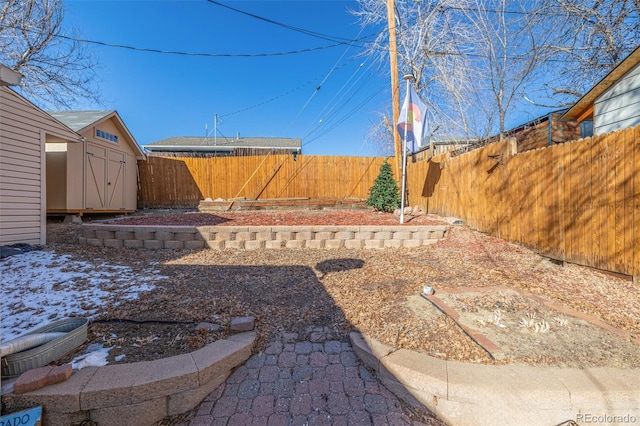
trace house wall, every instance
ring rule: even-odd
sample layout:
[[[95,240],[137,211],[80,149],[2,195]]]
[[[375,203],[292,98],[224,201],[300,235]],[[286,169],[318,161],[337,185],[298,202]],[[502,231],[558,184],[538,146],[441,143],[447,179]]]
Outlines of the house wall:
[[[640,124],[640,64],[637,65],[628,72],[611,87],[598,97],[594,103],[594,133],[598,135],[615,131],[634,126]]]
[[[78,136],[9,88],[0,87],[0,245],[20,243],[33,244],[46,244],[46,175],[45,142],[76,141]]]

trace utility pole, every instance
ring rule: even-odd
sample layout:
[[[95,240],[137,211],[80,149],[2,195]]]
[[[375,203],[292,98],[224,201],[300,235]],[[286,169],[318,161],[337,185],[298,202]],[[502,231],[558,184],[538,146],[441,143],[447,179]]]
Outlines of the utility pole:
[[[400,112],[400,106],[399,101],[400,95],[399,90],[396,37],[395,14],[395,0],[387,0],[388,23],[389,37],[389,53],[391,73],[392,101],[393,120],[392,125],[392,131],[394,142],[395,164],[395,172],[396,180],[400,181],[400,176],[402,153],[402,142],[399,133],[396,129],[396,125]]]
[[[218,113],[214,114],[214,146],[217,146],[217,118],[218,118],[217,114]]]

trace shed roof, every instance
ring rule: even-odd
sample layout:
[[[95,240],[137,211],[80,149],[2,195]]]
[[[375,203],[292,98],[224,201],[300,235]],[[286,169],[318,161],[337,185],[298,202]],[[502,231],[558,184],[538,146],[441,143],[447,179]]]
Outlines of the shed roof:
[[[562,117],[564,119],[574,119],[582,121],[591,115],[595,100],[618,81],[622,77],[633,68],[640,63],[640,45],[635,50],[628,55],[623,61],[614,68],[601,80],[569,109]]]
[[[297,138],[256,137],[224,138],[200,137],[171,137],[166,139],[151,143],[144,146],[150,151],[159,150],[165,151],[174,150],[187,149],[191,151],[208,151],[214,148],[221,148],[232,149],[236,148],[277,149],[295,149],[300,150],[302,145],[301,139]]]
[[[116,112],[113,110],[90,110],[86,111],[48,111],[48,113],[75,131],[79,131],[99,121]]]
[[[89,110],[85,111],[47,111],[50,115],[80,134],[88,127],[113,118],[115,119],[115,124],[126,137],[128,143],[139,157],[144,158],[145,154],[133,136],[128,129],[119,115],[116,110]]]

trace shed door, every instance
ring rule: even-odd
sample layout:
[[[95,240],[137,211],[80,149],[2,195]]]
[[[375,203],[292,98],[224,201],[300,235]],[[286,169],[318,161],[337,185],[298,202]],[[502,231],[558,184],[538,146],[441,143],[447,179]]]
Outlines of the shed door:
[[[125,169],[126,161],[125,154],[117,151],[109,151],[108,156],[108,172],[107,183],[108,205],[108,210],[116,210],[125,209]]]
[[[91,144],[87,144],[87,162],[86,188],[85,192],[86,200],[86,209],[104,209],[106,205],[106,189],[107,153],[106,149]]]

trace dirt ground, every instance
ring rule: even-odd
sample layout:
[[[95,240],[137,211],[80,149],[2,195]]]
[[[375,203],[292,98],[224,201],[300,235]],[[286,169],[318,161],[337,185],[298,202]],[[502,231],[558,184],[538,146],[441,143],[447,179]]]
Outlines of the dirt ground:
[[[106,307],[90,324],[88,344],[97,343],[114,346],[109,361],[113,363],[118,355],[127,355],[119,362],[150,360],[190,351],[227,335],[230,318],[237,316],[255,316],[259,335],[256,351],[262,350],[273,336],[285,332],[307,333],[310,326],[329,326],[344,339],[356,329],[392,346],[419,351],[443,359],[477,363],[517,363],[576,367],[605,366],[640,368],[640,306],[639,287],[631,281],[578,265],[554,263],[520,246],[478,233],[464,226],[454,226],[446,239],[429,246],[407,249],[358,250],[305,250],[291,249],[252,251],[174,250],[129,250],[78,246],[79,225],[49,221],[47,250],[73,255],[74,259],[90,261],[102,259],[136,268],[140,263],[154,262],[170,280],[137,299]],[[330,224],[398,224],[397,216],[366,211],[321,212],[259,212],[231,212],[206,216],[172,212],[143,212],[121,220],[156,225],[197,224],[204,220],[225,225],[267,225]],[[425,284],[434,287],[436,297],[458,315],[448,316],[419,294]],[[407,224],[440,224],[445,222],[435,215],[408,216]],[[481,333],[495,345],[489,351],[468,335],[469,330]],[[566,308],[560,311],[525,295],[533,295]],[[214,324],[214,330],[196,330],[196,326],[204,321]],[[611,326],[618,334],[602,328],[602,324]]]

